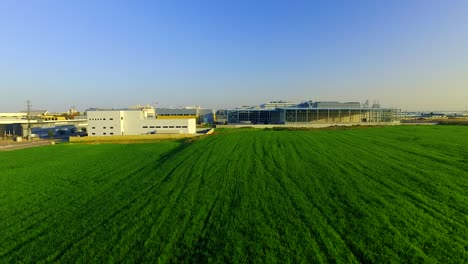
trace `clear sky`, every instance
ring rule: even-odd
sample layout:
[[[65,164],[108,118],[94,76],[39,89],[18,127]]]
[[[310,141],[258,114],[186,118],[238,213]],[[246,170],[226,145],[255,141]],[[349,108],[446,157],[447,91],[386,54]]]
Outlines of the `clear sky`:
[[[2,0],[0,4],[0,112],[24,110],[26,99],[31,99],[34,109],[65,110],[74,105],[79,111],[91,107],[125,107],[138,104],[153,104],[158,101],[159,106],[173,106],[198,105],[217,108],[256,104],[279,99],[296,101],[315,100],[361,101],[377,99],[384,106],[401,108],[405,110],[441,109],[464,109],[468,104],[468,0],[454,0],[328,1],[219,0],[205,1],[152,0],[148,1],[62,0]]]

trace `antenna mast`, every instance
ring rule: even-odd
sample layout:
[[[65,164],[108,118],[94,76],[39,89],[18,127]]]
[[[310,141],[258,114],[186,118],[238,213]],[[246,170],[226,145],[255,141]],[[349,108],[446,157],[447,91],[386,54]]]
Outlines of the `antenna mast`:
[[[28,125],[27,140],[30,141],[31,139],[31,101],[29,100],[27,100],[27,115]]]

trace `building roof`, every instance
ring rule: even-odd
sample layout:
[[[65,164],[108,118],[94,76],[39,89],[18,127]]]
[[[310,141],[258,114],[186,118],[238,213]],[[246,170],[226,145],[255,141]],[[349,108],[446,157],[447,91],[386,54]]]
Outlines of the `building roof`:
[[[197,109],[193,109],[177,108],[157,108],[156,110],[156,114],[159,115],[197,115]]]

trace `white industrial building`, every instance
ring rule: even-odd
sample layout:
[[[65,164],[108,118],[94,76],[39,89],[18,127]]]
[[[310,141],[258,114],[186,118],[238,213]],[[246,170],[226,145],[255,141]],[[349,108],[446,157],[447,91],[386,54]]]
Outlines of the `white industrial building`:
[[[102,136],[125,135],[156,134],[192,134],[196,133],[196,122],[195,118],[179,119],[157,119],[155,113],[154,108],[150,107],[140,107],[133,109],[111,109],[107,110],[99,109],[93,109],[87,110],[88,132],[88,136]]]

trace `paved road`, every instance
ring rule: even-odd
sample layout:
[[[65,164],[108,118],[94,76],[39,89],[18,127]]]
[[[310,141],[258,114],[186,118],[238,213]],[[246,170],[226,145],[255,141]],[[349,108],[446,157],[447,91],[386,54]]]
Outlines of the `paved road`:
[[[47,145],[49,145],[52,143],[49,141],[45,141],[41,140],[41,141],[24,142],[4,141],[0,141],[0,151],[10,151],[20,149],[35,147]]]

